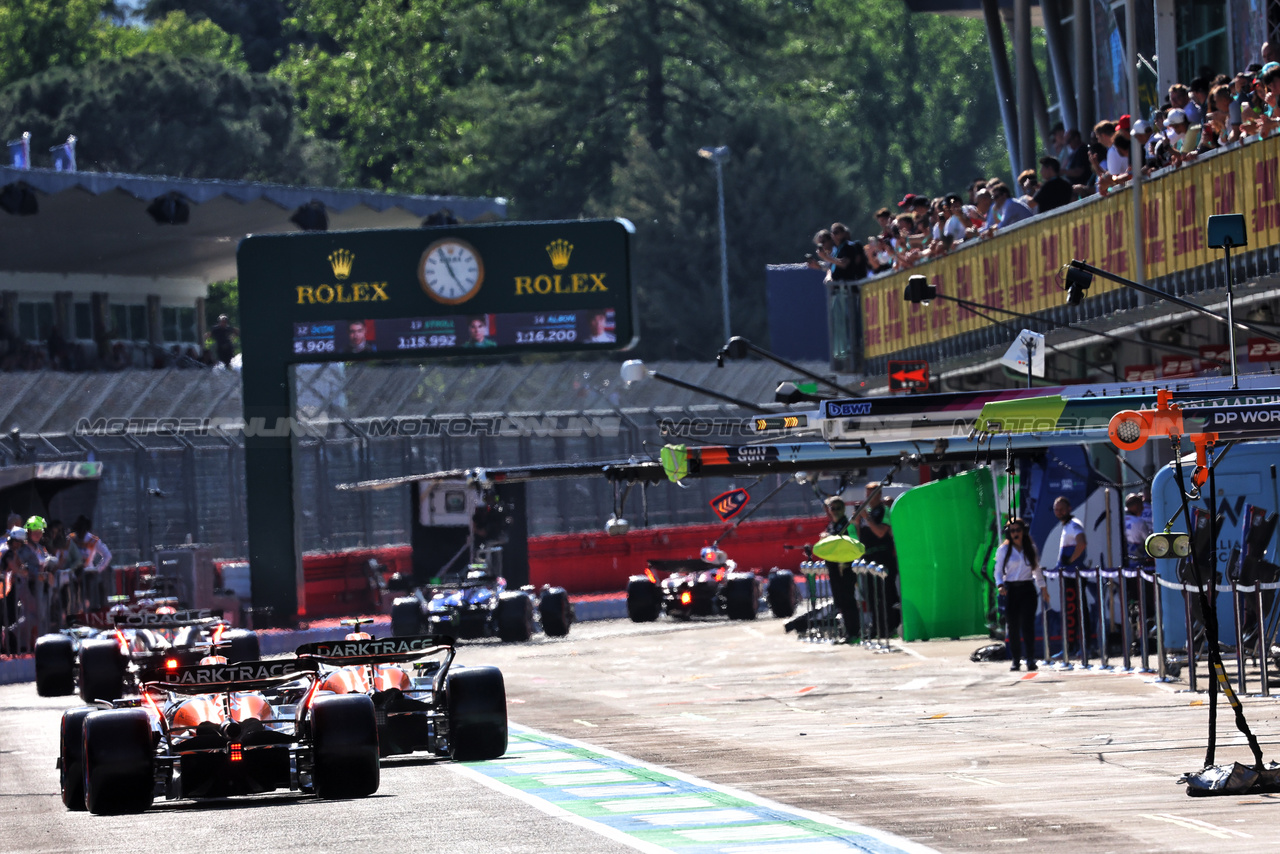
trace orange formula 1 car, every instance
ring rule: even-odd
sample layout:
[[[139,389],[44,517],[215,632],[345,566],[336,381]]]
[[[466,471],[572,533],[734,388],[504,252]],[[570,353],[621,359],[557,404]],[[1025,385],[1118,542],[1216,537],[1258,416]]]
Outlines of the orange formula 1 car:
[[[379,789],[378,723],[372,700],[368,695],[321,693],[315,662],[291,660],[252,661],[228,664],[222,656],[211,655],[203,663],[168,670],[161,681],[145,682],[139,699],[117,700],[111,710],[77,709],[63,713],[59,767],[62,800],[68,809],[105,813],[140,812],[156,798],[219,798],[289,789],[331,798],[365,797]]]
[[[313,662],[317,672],[317,698],[359,696],[370,698],[376,712],[380,753],[384,756],[422,751],[462,760],[490,759],[502,756],[507,748],[507,716],[504,681],[498,668],[486,666],[452,666],[456,650],[451,637],[438,635],[376,639],[361,631],[353,631],[345,640],[307,644],[296,649],[299,662]]]

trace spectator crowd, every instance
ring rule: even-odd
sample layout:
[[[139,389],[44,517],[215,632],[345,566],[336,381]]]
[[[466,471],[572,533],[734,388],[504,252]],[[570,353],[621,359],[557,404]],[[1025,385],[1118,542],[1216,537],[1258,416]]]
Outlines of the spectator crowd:
[[[24,520],[20,514],[10,513],[6,525],[6,532],[0,546],[0,655],[31,651],[39,635],[65,627],[69,616],[104,608],[114,591],[114,575],[109,569],[112,556],[106,544],[90,531],[91,521],[81,514],[69,528],[59,520],[33,516]]]
[[[1188,84],[1176,83],[1169,88],[1166,101],[1147,119],[1133,119],[1128,114],[1096,123],[1086,140],[1079,130],[1065,131],[1062,123],[1055,126],[1037,168],[1022,170],[1013,189],[1000,178],[974,179],[963,192],[933,197],[906,192],[895,208],[882,207],[874,214],[879,232],[859,241],[839,222],[813,235],[814,252],[806,257],[810,267],[827,270],[827,281],[855,281],[871,275],[908,269],[926,260],[943,257],[962,244],[990,237],[1015,224],[1092,195],[1117,191],[1131,182],[1135,165],[1145,177],[1159,170],[1184,165],[1215,149],[1268,136],[1280,128],[1280,44],[1263,44],[1262,61],[1235,75],[1199,76]]]

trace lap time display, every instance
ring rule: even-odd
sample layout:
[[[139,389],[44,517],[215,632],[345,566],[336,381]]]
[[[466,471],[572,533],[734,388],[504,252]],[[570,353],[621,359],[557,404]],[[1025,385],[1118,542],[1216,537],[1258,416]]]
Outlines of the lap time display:
[[[501,347],[511,349],[561,344],[616,345],[615,311],[611,308],[547,312],[497,313],[426,318],[360,319],[333,321],[293,322],[293,354],[304,359],[310,356],[323,359],[342,354],[383,354],[453,351],[464,353]]]

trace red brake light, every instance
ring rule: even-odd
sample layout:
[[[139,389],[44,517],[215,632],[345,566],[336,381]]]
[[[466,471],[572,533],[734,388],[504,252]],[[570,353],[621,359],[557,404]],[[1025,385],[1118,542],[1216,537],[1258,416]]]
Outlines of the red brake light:
[[[239,743],[232,743],[230,746],[230,762],[240,762],[242,759],[242,745]]]
[[[645,569],[645,574],[650,581],[656,584],[657,583],[657,579],[654,573],[648,568]]]
[[[169,658],[165,660],[165,670],[174,670],[178,668],[179,664],[178,659],[174,658]]]
[[[692,600],[692,595],[690,591],[685,591],[681,593],[680,600],[682,605],[689,605]]]

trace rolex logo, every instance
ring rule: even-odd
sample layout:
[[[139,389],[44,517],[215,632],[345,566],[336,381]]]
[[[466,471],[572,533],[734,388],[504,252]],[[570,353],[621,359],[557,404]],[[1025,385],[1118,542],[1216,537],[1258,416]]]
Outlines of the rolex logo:
[[[354,259],[354,255],[346,249],[338,249],[330,254],[328,258],[334,274],[337,279],[342,280],[347,279],[350,275]]]
[[[548,254],[554,269],[561,270],[565,268],[569,263],[571,254],[574,248],[573,245],[562,239],[558,239],[551,242],[546,248]]]

